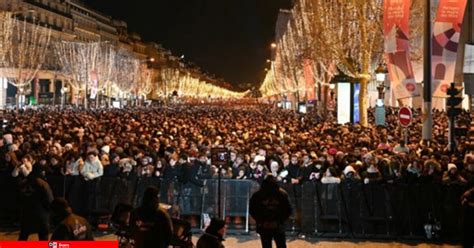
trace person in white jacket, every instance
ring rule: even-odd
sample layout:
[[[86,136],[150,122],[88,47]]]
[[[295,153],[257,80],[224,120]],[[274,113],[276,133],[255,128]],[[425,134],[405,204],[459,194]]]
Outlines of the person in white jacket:
[[[11,174],[12,174],[13,177],[17,177],[21,175],[25,177],[25,178],[32,172],[34,163],[33,158],[29,155],[25,155],[22,159],[22,164],[14,168]]]
[[[80,172],[84,179],[86,184],[87,193],[85,201],[86,207],[84,210],[86,215],[90,217],[93,211],[97,209],[98,204],[97,200],[97,196],[99,193],[99,181],[103,174],[103,167],[95,152],[90,152],[87,154],[87,158],[84,164],[80,170]]]
[[[85,162],[80,171],[82,176],[83,176],[86,181],[90,181],[100,177],[103,175],[103,167],[100,161],[96,155],[95,153],[92,152],[88,153],[87,158]]]

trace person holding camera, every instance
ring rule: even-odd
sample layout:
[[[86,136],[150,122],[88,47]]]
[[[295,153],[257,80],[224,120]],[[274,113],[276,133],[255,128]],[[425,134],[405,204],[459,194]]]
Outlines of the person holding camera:
[[[288,195],[284,190],[280,188],[275,177],[269,173],[263,181],[259,190],[251,196],[249,209],[251,216],[256,221],[257,227],[257,232],[260,236],[262,248],[272,248],[272,242],[274,239],[278,248],[286,248],[285,223],[289,218],[292,213],[292,208],[288,199]]]

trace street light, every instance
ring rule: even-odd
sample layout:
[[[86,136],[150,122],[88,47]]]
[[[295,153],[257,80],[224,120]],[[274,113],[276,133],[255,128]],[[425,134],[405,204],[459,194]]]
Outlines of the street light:
[[[376,80],[379,82],[384,82],[386,78],[386,75],[388,72],[386,68],[383,64],[379,64],[375,71],[376,75]]]
[[[384,93],[385,87],[384,83],[386,78],[386,75],[388,72],[385,65],[381,64],[379,64],[375,71],[376,75],[376,79],[379,83],[377,87],[378,93],[378,99],[376,103],[375,114],[375,124],[378,126],[385,126],[386,124],[386,115],[384,103],[384,97],[385,99]]]
[[[385,87],[384,83],[386,78],[386,75],[388,72],[386,68],[383,64],[379,64],[375,71],[376,75],[376,81],[380,82],[379,83],[379,84],[377,87],[377,88],[379,95],[378,99],[384,99],[384,91]]]
[[[271,43],[271,47],[272,49],[276,49],[277,45],[276,43]]]

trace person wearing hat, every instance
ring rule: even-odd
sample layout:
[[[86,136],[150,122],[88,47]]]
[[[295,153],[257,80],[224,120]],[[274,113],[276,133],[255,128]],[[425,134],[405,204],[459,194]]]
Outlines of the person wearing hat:
[[[288,195],[284,190],[280,188],[275,177],[270,174],[268,174],[263,181],[259,190],[253,194],[250,200],[249,209],[250,214],[257,224],[257,232],[260,236],[262,248],[272,248],[272,241],[275,240],[278,248],[286,248],[285,223],[289,218],[292,213],[292,208],[288,199]]]
[[[66,241],[89,240],[94,240],[91,227],[89,223],[83,218],[79,216],[74,214],[68,202],[63,198],[55,198],[51,204],[51,219],[53,223],[56,227],[51,237],[51,241]]]
[[[214,218],[211,221],[210,225],[206,228],[205,232],[199,239],[196,246],[198,248],[222,248],[226,247],[221,243],[225,240],[223,238],[225,234],[226,230],[226,222],[220,219]]]
[[[354,164],[352,164],[347,166],[346,166],[343,171],[344,177],[344,182],[347,182],[356,183],[361,181],[360,177],[357,172],[352,165]]]
[[[160,208],[159,200],[158,196],[159,192],[158,188],[151,186],[146,189],[143,196],[141,206],[132,211],[130,221],[132,237],[135,242],[135,248],[146,248],[150,247],[157,248],[167,248],[170,243],[173,232],[173,227],[171,219],[167,212]]]
[[[449,163],[448,166],[447,171],[445,171],[443,175],[442,182],[444,184],[449,184],[447,185],[456,184],[463,185],[467,184],[467,180],[463,178],[461,174],[459,172],[456,165],[452,163]]]

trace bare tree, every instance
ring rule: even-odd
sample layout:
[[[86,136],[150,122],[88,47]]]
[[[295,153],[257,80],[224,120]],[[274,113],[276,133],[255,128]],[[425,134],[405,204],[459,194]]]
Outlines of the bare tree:
[[[16,87],[17,87],[17,105],[20,106],[23,104],[22,97],[31,91],[31,81],[37,77],[39,72],[42,67],[48,52],[51,34],[51,30],[40,25],[34,21],[31,23],[26,20],[21,21],[15,21],[15,25],[13,25],[12,41],[12,45],[8,51],[8,56],[7,64],[11,74],[16,75],[8,82]]]
[[[100,43],[66,42],[62,41],[55,44],[55,49],[63,74],[70,79],[71,86],[77,91],[84,101],[84,107],[88,109],[88,95],[92,80],[93,81],[98,80],[98,76],[97,70],[99,62],[98,59],[100,48]]]
[[[146,101],[146,97],[153,91],[154,83],[155,83],[154,78],[154,72],[153,70],[148,68],[146,64],[141,64],[140,67],[139,71],[140,71],[139,75],[139,79],[136,88],[137,86],[137,91],[140,98],[143,97]]]
[[[119,90],[119,94],[122,96],[127,95],[132,95],[136,93],[136,85],[139,79],[140,75],[140,61],[134,55],[129,52],[125,50],[117,50],[116,67],[116,73],[115,84]]]
[[[101,94],[101,92],[108,96],[108,106],[111,107],[112,91],[113,82],[115,78],[115,72],[116,74],[118,69],[116,66],[116,48],[111,44],[107,42],[102,42],[99,49],[100,53],[98,57],[97,68],[97,75],[98,79],[97,86],[97,90]],[[96,98],[96,105],[98,105],[99,99],[100,94]]]
[[[15,24],[15,19],[12,18],[12,16],[11,12],[7,12],[3,11],[1,12],[0,13],[0,67],[4,68],[2,67],[8,66],[8,61],[6,61],[8,52],[11,50],[12,42],[13,27]]]

